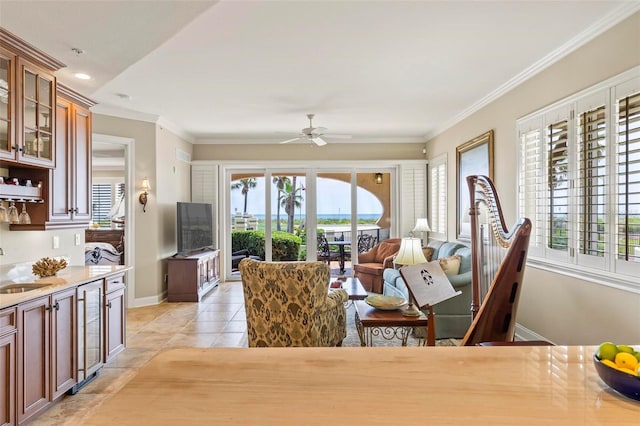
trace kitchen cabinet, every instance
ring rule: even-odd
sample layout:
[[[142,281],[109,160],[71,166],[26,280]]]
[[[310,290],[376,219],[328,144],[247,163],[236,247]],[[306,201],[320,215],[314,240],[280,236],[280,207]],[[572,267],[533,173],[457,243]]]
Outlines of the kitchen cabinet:
[[[108,363],[118,354],[124,350],[126,345],[126,307],[125,288],[124,273],[116,276],[112,276],[105,279],[105,317],[104,321],[105,327],[104,362]]]
[[[168,302],[197,302],[209,291],[219,284],[219,250],[205,250],[186,256],[175,256],[168,259]]]
[[[59,84],[56,106],[56,168],[51,171],[49,186],[49,215],[48,220],[53,223],[75,223],[82,226],[88,225],[91,217],[91,114],[89,108],[96,103]]]
[[[16,339],[17,329],[16,318],[17,312],[15,307],[0,310],[0,369],[4,374],[1,375],[0,390],[0,425],[10,425],[15,424],[15,407],[16,385],[15,369],[16,367]]]
[[[50,168],[55,168],[55,115],[56,81],[54,73],[66,65],[41,51],[2,28],[0,29],[0,160],[12,163]]]
[[[16,56],[8,50],[0,47],[0,158],[11,159],[15,159],[15,152],[13,148],[15,137],[15,66]]]
[[[17,418],[19,425],[46,408],[55,398],[68,390],[76,383],[77,373],[75,362],[76,335],[75,331],[76,299],[76,291],[74,287],[20,304],[17,308],[18,351],[17,364]]]

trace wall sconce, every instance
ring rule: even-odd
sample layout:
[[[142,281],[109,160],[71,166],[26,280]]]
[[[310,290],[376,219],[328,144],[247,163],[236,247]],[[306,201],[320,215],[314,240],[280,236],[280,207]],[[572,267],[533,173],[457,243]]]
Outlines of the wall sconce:
[[[150,187],[149,181],[147,177],[145,177],[142,182],[142,188],[144,192],[142,192],[139,196],[139,201],[143,206],[143,212],[146,212],[146,207],[148,199],[148,192],[151,188]]]
[[[375,183],[378,184],[382,184],[383,182],[383,174],[379,172],[377,173],[375,173]]]

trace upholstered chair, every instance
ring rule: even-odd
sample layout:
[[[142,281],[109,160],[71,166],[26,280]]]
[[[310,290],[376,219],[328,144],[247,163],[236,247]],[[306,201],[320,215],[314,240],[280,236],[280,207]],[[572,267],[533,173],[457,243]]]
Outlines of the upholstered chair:
[[[400,249],[401,239],[388,239],[380,242],[368,251],[358,255],[358,264],[354,266],[355,275],[360,281],[366,290],[375,293],[382,293],[384,280],[383,277],[384,268],[393,268],[393,258]]]
[[[239,265],[243,286],[249,347],[301,347],[340,346],[346,335],[346,311],[344,303],[348,300],[347,292],[340,288],[329,292],[330,270],[327,264],[319,261],[299,262],[266,262],[243,258]]]

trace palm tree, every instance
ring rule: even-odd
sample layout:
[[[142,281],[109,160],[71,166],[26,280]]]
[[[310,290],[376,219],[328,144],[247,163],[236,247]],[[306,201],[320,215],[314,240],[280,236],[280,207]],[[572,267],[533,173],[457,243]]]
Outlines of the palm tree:
[[[285,176],[273,176],[272,179],[273,184],[275,184],[278,190],[278,200],[282,199],[281,198],[281,194],[286,184],[286,183],[290,183],[290,179]],[[280,211],[281,205],[279,201],[277,204],[277,230],[279,231],[281,230],[280,215]]]
[[[301,192],[303,189],[302,187],[296,188],[296,176],[293,176],[292,182],[285,182],[285,184],[279,199],[281,205],[285,208],[285,212],[288,216],[287,228],[287,232],[293,233],[294,224],[295,208],[301,207],[303,199]]]
[[[244,178],[246,179],[241,179],[231,185],[231,190],[240,189],[241,187],[241,193],[244,197],[244,206],[243,213],[247,214],[247,201],[248,197],[247,197],[249,190],[257,186],[257,182],[255,178]]]

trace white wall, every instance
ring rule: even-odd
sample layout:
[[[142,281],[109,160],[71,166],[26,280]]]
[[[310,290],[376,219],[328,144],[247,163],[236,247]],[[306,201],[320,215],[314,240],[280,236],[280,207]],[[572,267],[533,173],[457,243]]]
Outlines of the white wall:
[[[507,222],[511,223],[516,219],[517,147],[515,123],[518,118],[603,80],[640,65],[640,12],[629,18],[453,127],[427,142],[427,153],[429,158],[448,153],[448,199],[448,235],[455,235],[456,225],[456,177],[455,150],[457,146],[491,129],[495,131],[494,159],[495,173],[494,180],[500,195]],[[559,344],[597,344],[605,340],[633,344],[640,343],[640,295],[586,282],[560,274],[545,271],[528,266],[518,311],[518,323],[531,330]],[[470,79],[474,75],[470,69]]]

